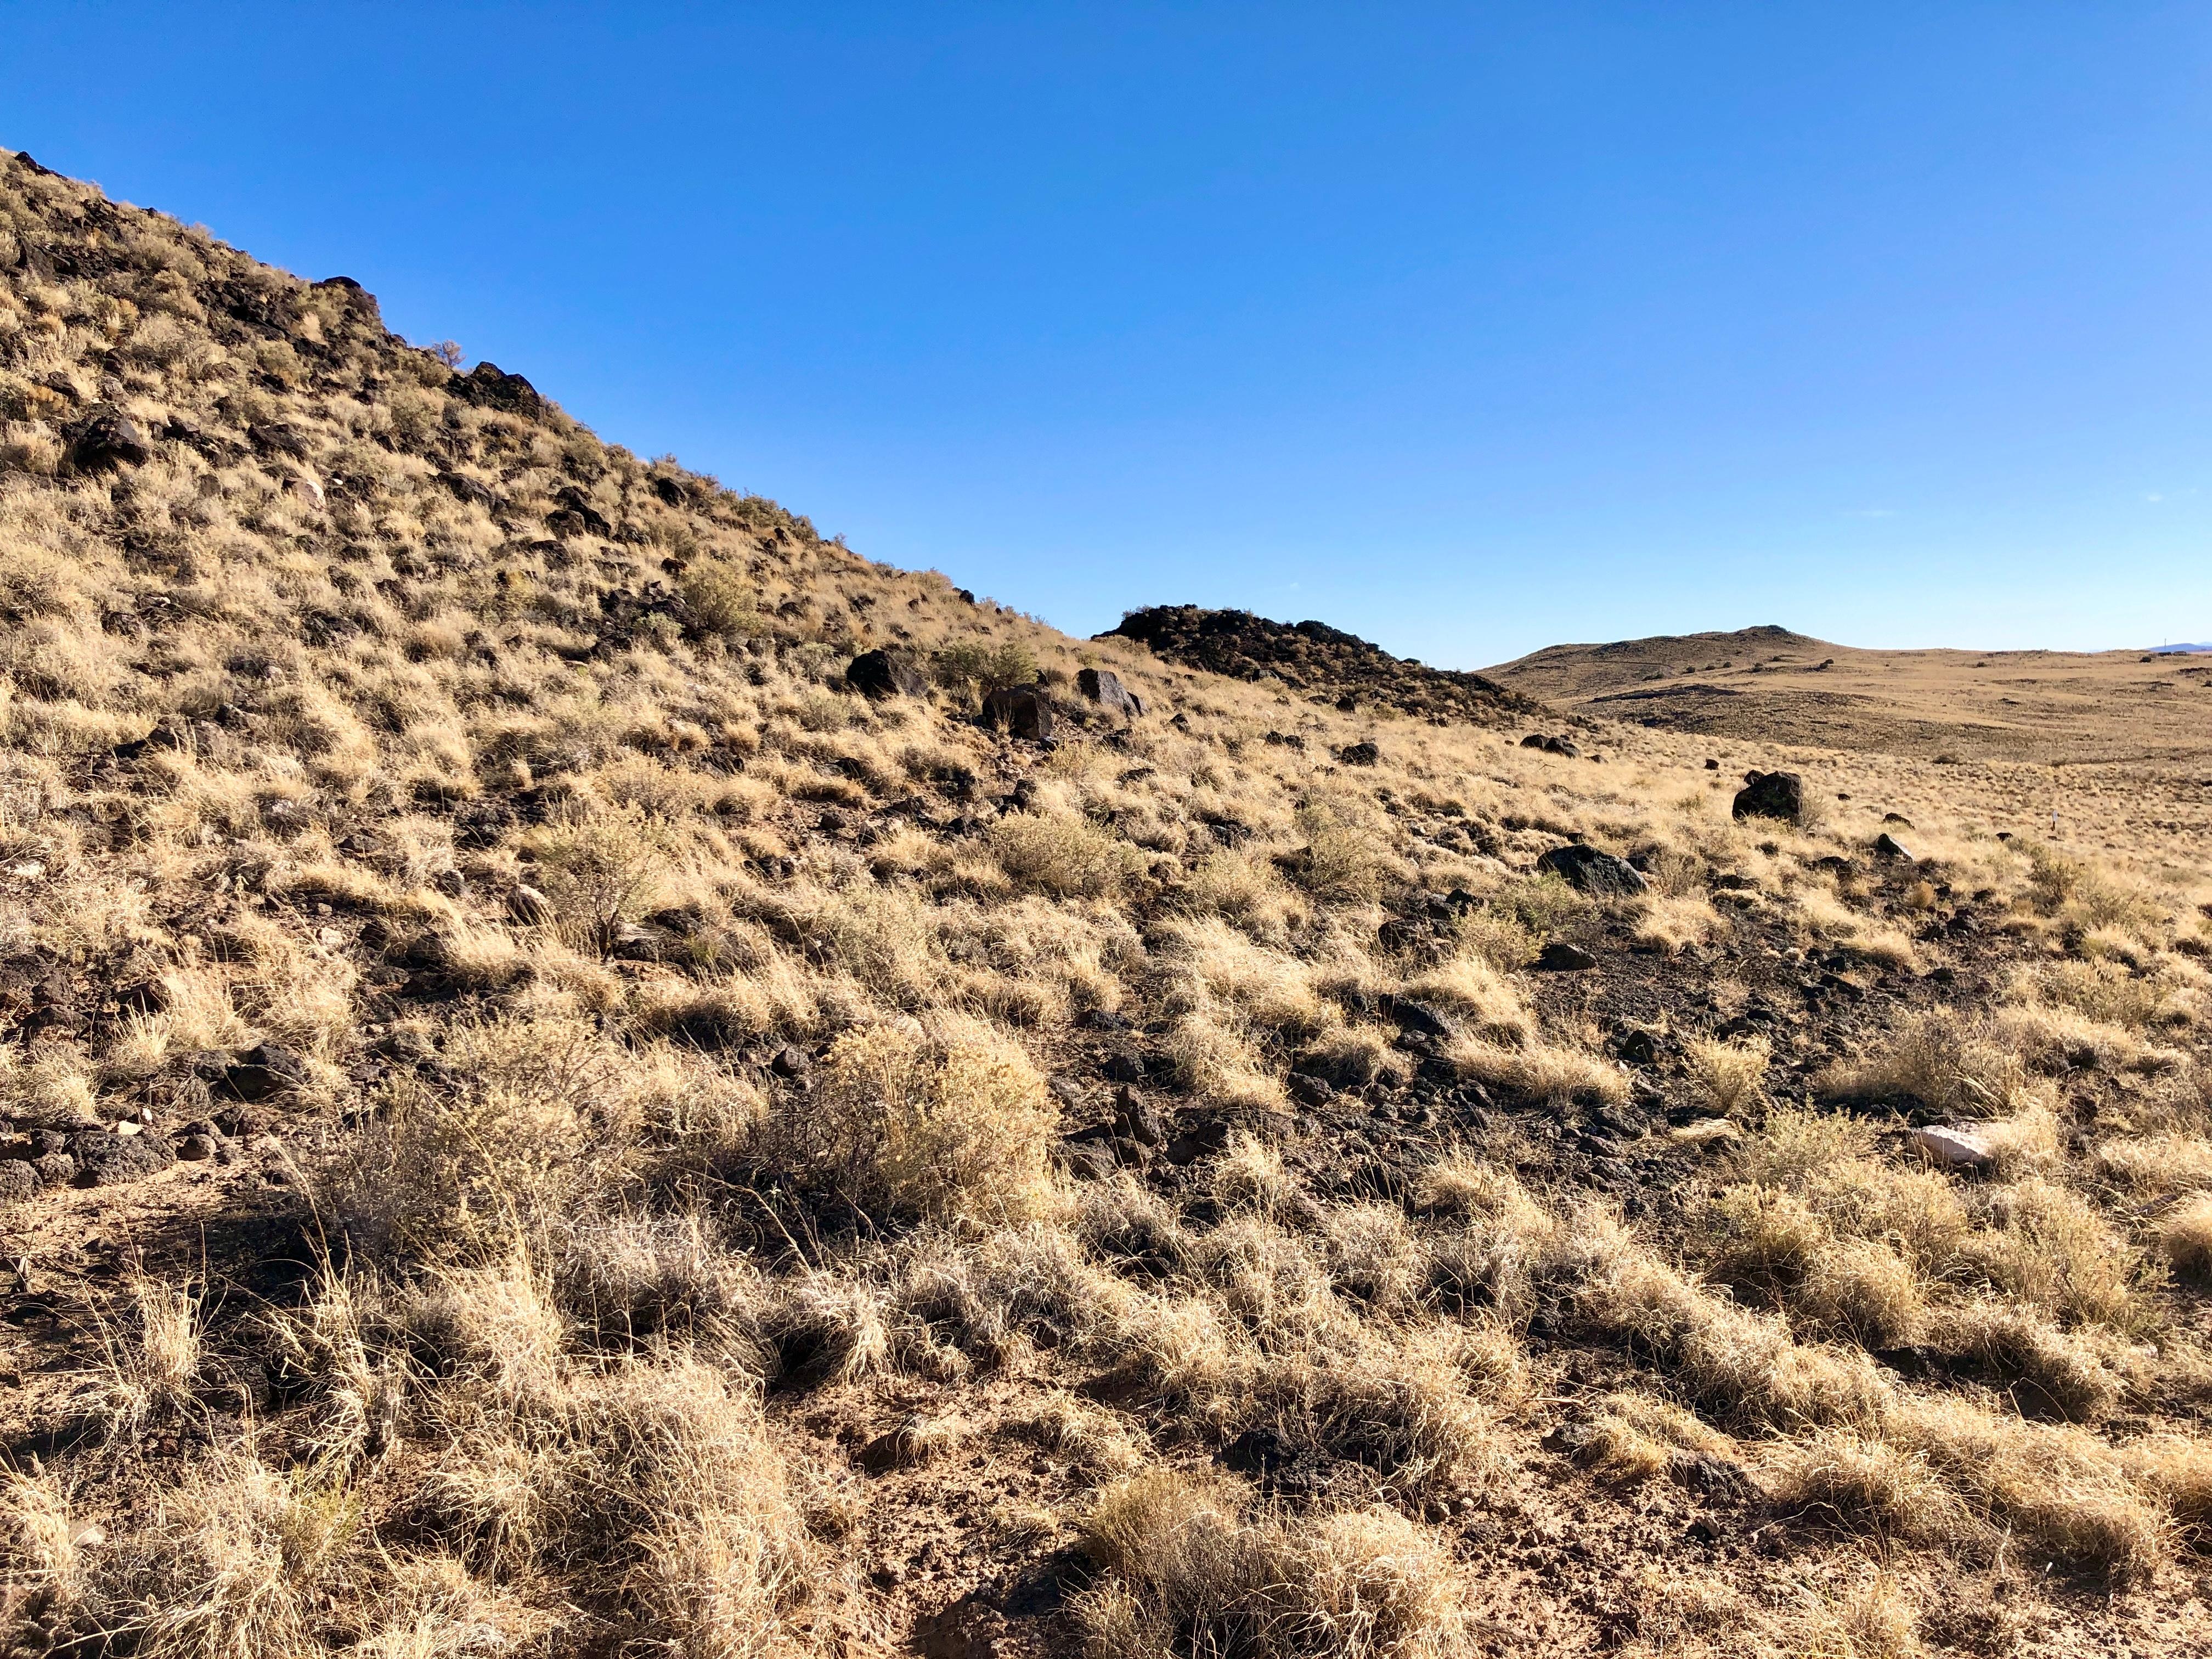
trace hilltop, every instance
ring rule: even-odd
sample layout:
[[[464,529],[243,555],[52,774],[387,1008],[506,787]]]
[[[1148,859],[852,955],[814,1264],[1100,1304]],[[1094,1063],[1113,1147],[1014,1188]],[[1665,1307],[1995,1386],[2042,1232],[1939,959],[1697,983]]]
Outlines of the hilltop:
[[[1434,721],[1463,721],[1490,726],[1536,711],[1534,704],[1480,674],[1435,669],[1393,656],[1364,640],[1315,620],[1286,625],[1237,610],[1210,610],[1188,605],[1150,607],[1131,612],[1113,629],[1096,638],[1136,640],[1162,659],[1245,681],[1282,688],[1306,701],[1354,711],[1364,704]]]
[[[2197,1653],[2212,1610],[2212,884],[2197,846],[2126,804],[2055,842],[2019,768],[1658,727],[1529,708],[1476,676],[1432,677],[1316,623],[1071,640],[932,574],[872,563],[779,504],[603,441],[514,366],[459,366],[394,336],[358,281],[298,276],[19,157],[0,159],[0,1649],[82,1655],[1174,1655]]]

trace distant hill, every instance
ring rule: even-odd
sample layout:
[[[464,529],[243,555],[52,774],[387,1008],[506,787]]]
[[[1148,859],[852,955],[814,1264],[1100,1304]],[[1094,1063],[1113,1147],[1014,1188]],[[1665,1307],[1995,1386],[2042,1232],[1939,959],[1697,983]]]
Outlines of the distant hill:
[[[1163,659],[1252,682],[1274,682],[1314,702],[1389,707],[1415,718],[1489,725],[1533,710],[1528,699],[1478,673],[1440,670],[1394,656],[1365,640],[1315,620],[1284,624],[1244,611],[1183,605],[1152,607],[1131,612],[1099,639],[1121,638],[1141,642]]]
[[[1914,756],[2071,761],[2212,756],[2212,708],[2204,667],[2171,661],[2188,648],[2084,653],[2042,651],[1872,650],[1845,647],[1771,625],[1737,630],[1550,647],[1484,672],[1488,678],[1563,710],[1684,732]]]

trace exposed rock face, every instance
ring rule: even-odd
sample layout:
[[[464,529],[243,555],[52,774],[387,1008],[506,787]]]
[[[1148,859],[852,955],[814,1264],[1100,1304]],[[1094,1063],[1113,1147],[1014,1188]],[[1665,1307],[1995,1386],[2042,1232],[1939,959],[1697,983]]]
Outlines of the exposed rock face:
[[[1079,694],[1109,712],[1133,719],[1144,713],[1141,698],[1124,686],[1114,671],[1085,667],[1078,672],[1077,684]]]
[[[846,678],[854,690],[874,700],[898,696],[921,698],[927,694],[928,682],[912,654],[895,649],[876,649],[856,656],[848,666]]]
[[[109,404],[97,405],[70,431],[66,461],[72,471],[94,473],[141,465],[150,459],[152,452],[139,428],[126,413]]]
[[[1746,787],[1735,796],[1732,809],[1733,817],[1739,819],[1749,817],[1768,817],[1796,824],[1802,822],[1803,812],[1803,785],[1799,775],[1780,771],[1764,773],[1754,771],[1746,774]]]
[[[1106,635],[1139,641],[1162,659],[1255,682],[1271,677],[1311,702],[1347,709],[1375,704],[1427,719],[1494,725],[1512,713],[1534,708],[1526,699],[1477,674],[1435,669],[1391,655],[1370,642],[1315,620],[1288,625],[1243,611],[1164,605],[1132,612]]]
[[[1054,712],[1048,696],[1041,687],[1022,686],[994,690],[985,698],[983,712],[987,722],[1019,738],[1042,742],[1054,736]]]
[[[495,364],[483,361],[465,375],[455,375],[446,388],[452,395],[475,404],[532,418],[543,413],[546,402],[526,377],[504,373]]]
[[[1581,843],[1571,843],[1546,851],[1536,861],[1539,870],[1558,874],[1576,890],[1603,896],[1632,896],[1648,890],[1647,878],[1626,861]]]

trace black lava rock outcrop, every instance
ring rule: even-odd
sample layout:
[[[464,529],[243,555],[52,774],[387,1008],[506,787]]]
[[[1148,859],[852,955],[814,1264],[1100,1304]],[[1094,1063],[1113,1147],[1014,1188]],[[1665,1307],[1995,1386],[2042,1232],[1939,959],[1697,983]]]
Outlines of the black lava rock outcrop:
[[[1315,620],[1284,624],[1243,611],[1183,605],[1153,607],[1132,612],[1101,638],[1117,637],[1141,641],[1164,659],[1254,682],[1272,677],[1314,702],[1340,707],[1385,706],[1417,717],[1492,726],[1536,706],[1479,673],[1439,670],[1393,656],[1370,642]]]

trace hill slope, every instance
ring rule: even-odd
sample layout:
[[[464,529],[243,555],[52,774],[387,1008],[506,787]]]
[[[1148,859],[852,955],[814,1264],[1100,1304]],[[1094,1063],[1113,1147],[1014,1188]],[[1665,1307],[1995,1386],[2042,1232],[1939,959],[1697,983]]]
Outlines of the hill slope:
[[[1081,643],[820,540],[803,517],[603,443],[518,376],[452,368],[388,334],[356,286],[306,282],[21,160],[0,161],[0,1129],[1,1620],[9,1651],[152,1655],[1338,1654],[2200,1651],[2212,1186],[2203,863],[2148,830],[2105,856],[2033,842],[2008,774],[1618,727],[1585,759],[1373,703],[1349,714],[1108,640]],[[1802,821],[1731,817],[1740,771],[1785,760],[1803,777]],[[1120,673],[1146,701],[1133,721],[1083,696],[1084,668]]]
[[[2148,759],[2190,770],[2212,759],[2212,678],[2192,659],[2133,652],[2075,653],[2041,651],[1869,650],[1840,647],[1773,628],[1550,647],[1486,672],[1502,684],[1565,709],[1674,731],[1915,756],[2072,763]]]

